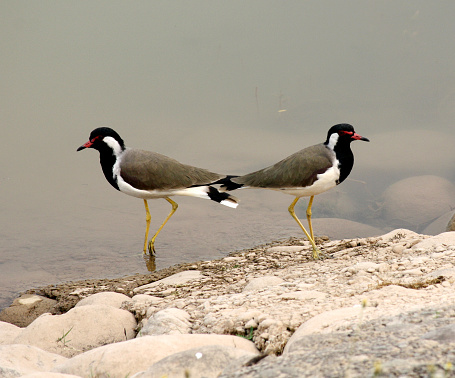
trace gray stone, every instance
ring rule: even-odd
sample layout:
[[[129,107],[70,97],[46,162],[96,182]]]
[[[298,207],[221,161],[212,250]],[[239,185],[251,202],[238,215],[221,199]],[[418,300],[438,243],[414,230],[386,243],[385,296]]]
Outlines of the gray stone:
[[[11,305],[0,313],[0,321],[7,322],[21,327],[25,327],[32,323],[36,318],[45,313],[51,312],[57,302],[54,300],[41,296],[33,294],[25,294],[20,297],[15,299]]]
[[[436,235],[448,231],[455,231],[455,222],[454,224],[455,216],[455,212],[452,210],[445,213],[429,224],[428,226],[423,229],[422,233],[426,235]]]
[[[219,376],[223,369],[237,363],[239,366],[243,359],[239,360],[241,357],[250,359],[258,355],[258,352],[251,352],[227,346],[208,345],[176,353],[159,361],[143,372],[138,373],[130,378],[151,378],[174,377],[209,378],[214,378]]]
[[[399,181],[389,186],[384,193],[383,213],[389,224],[393,227],[401,227],[418,228],[439,217],[443,214],[451,210],[455,207],[455,186],[449,181],[443,178],[436,176],[427,175],[407,178]],[[431,202],[428,197],[428,193],[431,193]]]
[[[449,232],[451,231],[455,231],[455,212],[449,221],[446,227],[445,231]]]
[[[325,312],[315,316],[307,321],[301,325],[291,337],[287,343],[284,350],[283,354],[292,352],[292,345],[299,339],[307,335],[319,332],[323,329],[338,322],[346,320],[354,320],[359,318],[361,313],[361,309],[359,305],[359,307],[352,307],[342,308]]]
[[[451,324],[446,326],[440,327],[428,332],[421,337],[424,339],[434,340],[443,343],[455,343],[455,324]]]
[[[252,342],[240,337],[225,335],[189,334],[191,335],[170,335],[146,336],[126,341],[103,346],[89,351],[74,357],[55,367],[53,371],[62,373],[86,376],[88,371],[93,377],[102,376],[107,376],[111,378],[123,378],[145,370],[158,361],[175,353],[198,347],[209,345],[221,345],[235,347],[253,353],[257,353],[257,349]]]

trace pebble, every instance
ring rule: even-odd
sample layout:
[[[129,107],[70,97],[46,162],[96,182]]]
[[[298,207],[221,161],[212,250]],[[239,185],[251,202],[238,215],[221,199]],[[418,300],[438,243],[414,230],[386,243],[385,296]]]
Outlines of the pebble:
[[[394,245],[392,248],[392,252],[398,254],[402,254],[405,249],[406,248],[402,245],[400,244],[398,245]]]

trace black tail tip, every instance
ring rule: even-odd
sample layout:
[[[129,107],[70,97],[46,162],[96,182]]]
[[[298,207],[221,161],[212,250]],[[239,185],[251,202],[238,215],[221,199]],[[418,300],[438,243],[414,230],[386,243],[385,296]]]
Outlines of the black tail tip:
[[[219,191],[215,188],[211,186],[209,186],[208,195],[210,199],[214,201],[229,207],[236,208],[238,205],[238,199],[235,197],[225,192],[221,192]]]
[[[244,186],[242,185],[244,184],[239,184],[232,181],[231,179],[238,177],[240,176],[233,175],[229,175],[224,178],[217,181],[215,184],[221,184],[220,189],[223,191],[230,191],[238,189]]]

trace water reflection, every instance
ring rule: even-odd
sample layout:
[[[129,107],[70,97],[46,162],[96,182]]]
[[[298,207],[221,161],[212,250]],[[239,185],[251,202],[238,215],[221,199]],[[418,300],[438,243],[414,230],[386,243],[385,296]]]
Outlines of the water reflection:
[[[144,254],[143,257],[145,264],[146,267],[149,272],[153,272],[156,271],[156,265],[155,256],[148,254]]]

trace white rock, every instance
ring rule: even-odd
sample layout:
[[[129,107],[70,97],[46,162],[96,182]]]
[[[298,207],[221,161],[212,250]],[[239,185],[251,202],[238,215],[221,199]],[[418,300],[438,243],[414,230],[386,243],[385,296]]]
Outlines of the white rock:
[[[22,332],[21,328],[14,325],[6,322],[0,321],[0,345],[13,344],[13,340]]]
[[[55,367],[52,371],[83,376],[87,376],[88,371],[93,377],[102,376],[107,376],[111,378],[123,378],[145,370],[160,360],[173,354],[194,348],[210,345],[220,345],[229,346],[247,351],[253,353],[259,353],[252,342],[243,338],[229,335],[185,334],[181,335],[171,335],[147,336],[99,347],[74,357]]]
[[[222,259],[224,260],[222,261],[229,262],[237,261],[242,259],[242,257],[236,256],[229,256]]]
[[[404,275],[412,275],[414,276],[423,275],[423,273],[420,268],[414,268],[416,269],[411,269],[402,271],[401,273]]]
[[[419,256],[415,257],[412,257],[410,260],[411,264],[414,265],[421,265],[428,261],[429,259],[429,257],[427,256]]]
[[[256,278],[253,279],[244,287],[243,292],[257,290],[265,288],[269,288],[271,286],[275,286],[280,284],[284,282],[284,280],[276,276],[264,276]]]
[[[89,296],[83,299],[77,303],[75,307],[83,306],[88,305],[104,305],[111,306],[116,308],[120,308],[123,302],[130,300],[130,297],[120,293],[112,292],[101,292]]]
[[[34,346],[14,344],[12,345],[0,345],[0,372],[2,377],[16,377],[37,372],[44,372],[49,371],[56,365],[62,363],[68,359],[59,355],[47,352]]]
[[[231,319],[222,319],[214,325],[212,329],[212,334],[229,334],[235,331],[235,324],[233,320]]]
[[[251,328],[256,329],[258,325],[256,321],[254,319],[250,319],[247,323],[246,321],[244,328],[246,329],[250,329]]]
[[[349,285],[358,286],[365,288],[373,286],[375,283],[375,281],[367,276],[355,276],[352,280],[348,281],[348,283]],[[368,273],[363,273],[366,274]]]
[[[280,298],[287,300],[299,300],[303,301],[311,299],[323,299],[327,297],[327,295],[328,294],[313,290],[308,290],[304,291],[298,291],[286,293],[280,295]]]
[[[269,318],[262,320],[260,323],[261,328],[268,328],[278,323],[278,321],[274,319],[270,318]]]
[[[253,358],[259,354],[231,347],[211,345],[192,349],[177,353],[163,359],[154,364],[147,371],[136,374],[130,378],[172,377],[183,377],[187,376],[193,378],[213,378],[218,377],[225,368],[233,363],[241,357],[246,357]],[[240,362],[237,364],[240,366]]]
[[[190,322],[190,315],[186,311],[175,308],[168,308],[157,312],[149,319],[139,333],[138,337],[149,335],[179,334],[186,334],[190,332],[191,323]]]
[[[357,273],[361,271],[372,271],[370,272],[378,271],[379,269],[379,264],[378,264],[371,262],[360,262],[350,267],[348,267],[348,271],[352,273]]]
[[[60,354],[64,356],[70,357],[98,346],[125,340],[134,337],[135,333],[136,322],[134,316],[127,311],[114,308],[110,306],[100,305],[85,306],[75,307],[66,313],[61,315],[56,315],[44,314],[38,318],[22,331],[20,335],[13,341],[18,344],[24,344],[33,345],[49,352]]]
[[[145,313],[148,318],[156,311],[154,306],[159,304],[163,302],[163,298],[158,297],[145,294],[138,294],[134,296],[128,301],[123,303],[122,308],[134,313],[144,315]]]
[[[133,290],[134,293],[138,293],[154,288],[160,284],[169,285],[180,285],[188,282],[194,280],[199,279],[203,277],[200,271],[196,270],[190,270],[186,271],[183,271],[170,276],[160,280],[138,287]]]
[[[378,266],[378,272],[382,272],[381,273],[389,271],[391,269],[389,264],[387,263],[380,263]]]
[[[249,321],[249,320],[253,319],[257,320],[262,313],[258,310],[253,310],[249,311],[245,311],[247,312],[242,311],[240,315],[238,316],[238,320],[244,323]]]
[[[416,244],[411,248],[415,249],[432,250],[441,245],[451,246],[449,245],[455,245],[455,232],[445,232],[440,234],[423,240]]]
[[[311,288],[315,286],[315,284],[311,283],[298,283],[296,287],[303,291]]]
[[[133,302],[134,304],[138,303],[136,304],[155,305],[161,303],[163,300],[163,298],[145,294],[138,294],[133,296],[130,300],[130,302]]]
[[[402,254],[405,249],[406,248],[402,245],[397,244],[392,247],[392,251],[393,253]]]
[[[389,285],[380,289],[374,290],[368,293],[374,298],[377,299],[391,299],[395,297],[402,298],[415,298],[420,296],[419,290],[406,288],[401,286],[395,285]]]
[[[217,319],[212,313],[208,313],[203,319],[203,324],[209,327],[213,326],[216,323]]]
[[[276,247],[271,247],[266,250],[266,252],[273,253],[278,253],[283,252],[294,253],[303,251],[306,247],[304,246],[274,246]]]
[[[22,298],[18,298],[18,300],[19,304],[26,305],[31,305],[39,302],[43,299],[40,296],[31,294],[31,295],[20,297]]]
[[[455,268],[441,268],[443,269],[438,269],[431,272],[427,275],[433,278],[436,278],[442,276],[446,278],[448,278],[455,277]]]

